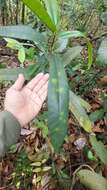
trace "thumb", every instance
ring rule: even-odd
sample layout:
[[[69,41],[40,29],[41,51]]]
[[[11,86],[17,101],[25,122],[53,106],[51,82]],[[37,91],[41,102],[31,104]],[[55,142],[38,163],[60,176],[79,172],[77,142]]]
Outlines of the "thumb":
[[[25,80],[24,76],[22,75],[24,74],[19,74],[18,78],[12,87],[13,88],[16,90],[21,90],[24,84]]]

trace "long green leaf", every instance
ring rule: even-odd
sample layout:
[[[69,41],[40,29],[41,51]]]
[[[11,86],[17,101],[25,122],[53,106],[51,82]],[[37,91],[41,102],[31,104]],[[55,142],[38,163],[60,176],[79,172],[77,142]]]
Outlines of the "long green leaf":
[[[99,109],[93,112],[91,112],[91,115],[90,113],[89,117],[92,122],[97,122],[104,118],[105,111],[102,107],[102,109]]]
[[[82,54],[80,54],[83,48],[82,46],[74,46],[76,47],[68,48],[66,52],[62,55],[64,63],[65,66],[71,63],[72,60],[80,56]]]
[[[50,131],[51,140],[55,151],[59,151],[62,144],[66,135],[67,130],[68,112],[69,94],[67,78],[65,73],[63,64],[62,59],[57,55],[53,55],[55,56],[51,56],[50,61],[50,76],[49,83],[48,102],[48,123]]]
[[[90,132],[92,132],[92,124],[88,116],[85,111],[85,110],[81,104],[80,98],[77,96],[71,91],[70,92],[70,98],[69,107],[71,111],[79,123],[81,127],[82,126],[83,127],[85,131]]]
[[[59,12],[58,1],[56,0],[54,0],[54,3],[53,0],[44,0],[47,10],[47,11],[53,22],[57,27],[57,25],[59,21]]]
[[[107,9],[107,1],[105,0],[103,0],[105,8],[106,7]]]
[[[78,98],[82,107],[88,112],[91,110],[91,105],[89,103],[79,96],[78,97]]]
[[[90,141],[93,149],[95,150],[96,154],[100,159],[103,163],[107,165],[107,150],[104,145],[101,141],[97,141],[96,137],[93,135],[90,136]]]
[[[56,28],[50,17],[42,4],[40,0],[29,0],[31,1],[27,0],[22,0],[30,9],[32,11],[39,17],[42,22],[46,24],[51,31],[54,32],[56,31]]]
[[[89,170],[84,169],[82,170],[81,170],[76,174],[80,181],[80,183],[84,184],[83,185],[91,190],[107,190],[107,180],[102,176],[98,174],[93,171],[93,172]]]
[[[107,37],[103,39],[99,48],[98,53],[98,57],[97,57],[99,61],[103,64],[107,64]]]
[[[102,13],[101,18],[101,19],[106,26],[107,24],[107,9],[106,11]]]
[[[63,31],[59,33],[58,36],[59,39],[62,39],[75,38],[81,37],[86,39],[88,50],[88,69],[90,69],[91,65],[92,67],[93,61],[93,48],[91,43],[87,37],[86,37],[85,33],[78,31]]]
[[[21,64],[22,63],[23,64],[25,60],[26,57],[25,50],[23,47],[20,49],[19,48],[18,54],[18,58]]]
[[[46,43],[44,35],[41,33],[37,32],[29,26],[19,25],[15,26],[4,26],[0,27],[0,36],[4,37],[8,37],[13,38],[26,40],[33,41],[37,46],[39,48],[42,50],[44,50],[46,47]]]
[[[27,81],[28,80],[29,80],[36,75],[39,71],[39,65],[33,64],[31,65],[26,68],[17,68],[13,69],[15,68],[11,69],[0,69],[0,81],[15,81],[20,73],[22,73]]]
[[[54,48],[55,52],[59,53],[63,52],[66,48],[68,44],[68,41],[70,40],[66,39],[60,39],[62,38],[58,39],[54,45]]]
[[[92,44],[88,39],[87,43],[88,49],[88,69],[90,69],[93,63],[93,48]]]
[[[85,37],[86,37],[85,34],[79,31],[61,31],[63,32],[59,32],[58,37],[61,38],[65,39],[66,37],[66,39],[71,38]]]

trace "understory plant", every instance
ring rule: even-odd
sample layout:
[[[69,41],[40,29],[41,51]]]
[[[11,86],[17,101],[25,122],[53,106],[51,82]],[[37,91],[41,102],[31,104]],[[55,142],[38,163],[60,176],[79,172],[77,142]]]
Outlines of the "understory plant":
[[[49,76],[48,99],[48,120],[49,136],[54,149],[54,153],[58,153],[61,151],[61,147],[67,134],[68,118],[68,111],[72,112],[79,124],[86,132],[91,133],[92,131],[92,123],[85,111],[90,111],[90,105],[82,99],[74,94],[75,93],[70,90],[66,72],[66,68],[72,61],[74,59],[79,56],[83,48],[83,46],[78,45],[74,46],[70,46],[69,40],[76,38],[84,38],[84,45],[87,50],[88,54],[87,69],[90,69],[93,63],[93,51],[92,44],[86,34],[80,31],[75,30],[73,31],[64,30],[62,26],[61,10],[57,0],[41,0],[22,0],[30,9],[34,13],[40,18],[41,22],[43,22],[47,27],[46,32],[39,32],[28,26],[23,25],[11,26],[0,27],[0,36],[5,38],[8,43],[8,47],[15,49],[18,53],[18,57],[21,63],[20,68],[10,69],[0,69],[0,80],[8,80],[15,81],[19,73],[23,73],[26,79],[29,80],[33,78],[37,73],[41,72],[49,72],[50,78]],[[107,162],[107,157],[105,157],[106,153],[102,154],[102,149],[106,152],[104,145],[98,142],[95,137],[90,137],[90,140],[92,147],[101,160],[105,165]],[[25,59],[26,53],[25,48],[25,44],[30,44],[34,49],[32,50],[36,52],[35,59],[35,63],[30,65],[30,64],[24,68],[23,64]],[[76,173],[82,184],[93,190],[96,189],[92,186],[91,177],[91,173],[86,171],[82,171]],[[99,59],[103,56],[105,59],[105,63],[107,59],[102,55],[105,55],[103,50],[105,46],[105,39],[99,50]],[[107,183],[106,179],[100,178],[98,176],[98,180],[101,179],[103,181],[100,189],[106,190],[105,184]],[[92,174],[96,180],[96,174],[92,173]],[[21,39],[21,44],[16,40]],[[99,152],[97,147],[100,147]],[[30,166],[30,172],[32,173],[31,168]],[[88,184],[89,178],[90,176],[90,181]]]
[[[55,152],[59,152],[62,145],[65,137],[67,133],[68,117],[69,108],[70,109],[80,124],[87,132],[91,132],[92,128],[92,124],[85,110],[86,108],[89,112],[89,106],[85,103],[71,91],[70,92],[66,74],[66,66],[71,63],[72,60],[80,54],[83,48],[82,46],[78,45],[74,47],[69,47],[69,39],[76,38],[84,38],[85,42],[88,52],[88,58],[87,69],[91,69],[90,68],[93,62],[92,57],[92,45],[86,34],[80,31],[69,31],[62,29],[62,20],[60,14],[61,10],[57,0],[51,1],[53,0],[43,0],[42,2],[39,0],[22,0],[30,9],[33,12],[39,17],[42,22],[46,25],[48,29],[44,32],[38,32],[29,26],[20,25],[14,26],[8,26],[0,27],[0,36],[4,37],[10,47],[18,50],[18,57],[21,63],[25,62],[24,61],[25,57],[24,47],[24,43],[21,44],[16,41],[10,39],[18,39],[22,40],[22,42],[26,41],[31,44],[35,47],[36,55],[36,63],[29,66],[23,69],[23,64],[21,64],[21,67],[16,69],[0,69],[0,80],[16,80],[18,73],[23,73],[27,81],[28,80],[35,76],[38,72],[43,71],[48,71],[50,75],[49,81],[48,96],[48,122],[49,134],[51,138],[51,142],[54,148]]]

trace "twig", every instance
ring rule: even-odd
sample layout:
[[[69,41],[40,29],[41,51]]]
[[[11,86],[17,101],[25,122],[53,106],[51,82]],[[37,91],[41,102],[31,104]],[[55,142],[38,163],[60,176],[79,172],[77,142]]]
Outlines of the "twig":
[[[12,183],[10,184],[9,185],[4,187],[0,187],[0,190],[6,189],[10,187],[10,186],[14,184]]]
[[[96,37],[92,39],[92,41],[96,41],[103,37],[107,35],[107,31],[103,33],[99,36],[96,36]]]
[[[91,39],[89,40],[92,42],[94,42],[107,35],[107,31],[103,33],[102,34],[93,38],[90,36],[87,37]],[[88,43],[87,42],[83,42],[83,44],[81,41],[81,45],[84,46]]]

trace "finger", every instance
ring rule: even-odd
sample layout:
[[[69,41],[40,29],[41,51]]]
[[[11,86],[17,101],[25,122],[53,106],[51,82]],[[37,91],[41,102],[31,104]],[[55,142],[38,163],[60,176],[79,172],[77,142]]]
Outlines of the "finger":
[[[48,93],[47,89],[45,92],[44,90],[44,92],[41,96],[42,104],[43,104],[47,97]]]
[[[45,86],[44,84],[40,90],[39,90],[37,94],[39,94],[40,98],[44,93],[46,91],[48,91],[48,80],[45,84]]]
[[[44,75],[43,73],[40,73],[30,81],[30,82],[25,86],[31,90],[34,90],[32,89],[36,86],[34,85],[38,85],[37,84],[41,79]]]
[[[18,78],[12,87],[13,88],[16,90],[21,90],[24,84],[25,80],[24,76],[22,75],[24,74],[19,74]]]
[[[34,90],[34,92],[37,92],[38,94],[38,92],[47,82],[49,78],[49,74],[45,74],[35,87]]]

